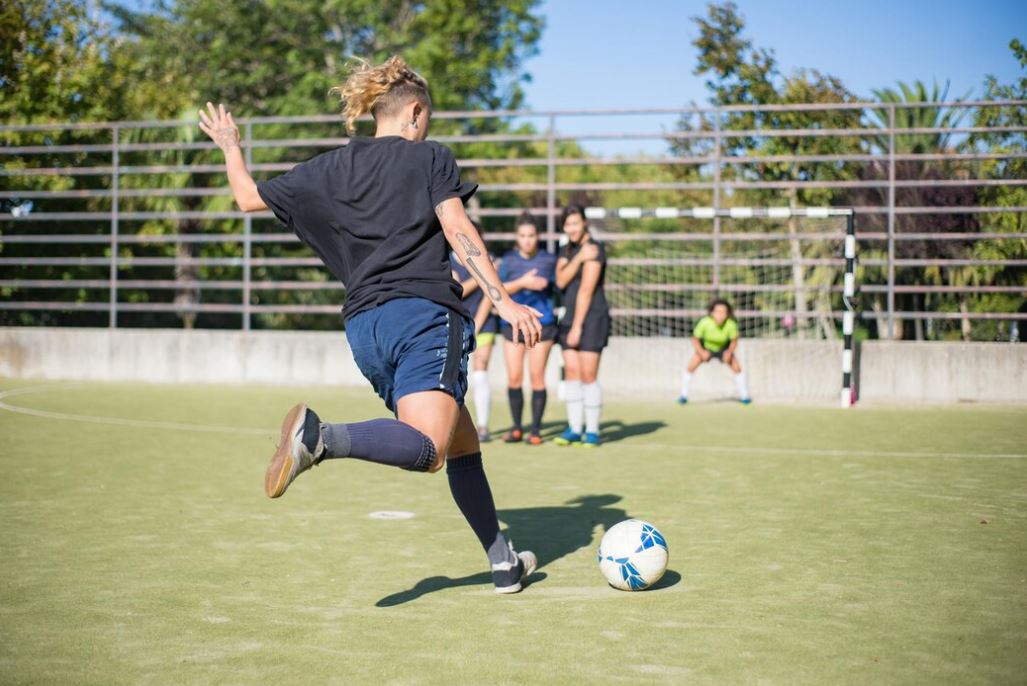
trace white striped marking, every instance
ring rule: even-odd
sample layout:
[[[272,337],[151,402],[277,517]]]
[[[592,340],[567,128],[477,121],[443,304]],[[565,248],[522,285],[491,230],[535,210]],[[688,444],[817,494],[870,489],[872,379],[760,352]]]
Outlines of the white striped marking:
[[[856,241],[855,236],[851,235],[847,235],[845,239],[845,257],[848,259],[854,259],[856,255]]]
[[[830,208],[820,207],[811,207],[806,209],[806,216],[816,218],[826,218],[830,216]]]
[[[804,448],[712,445],[687,444],[689,451],[740,454],[772,454],[814,456],[828,456],[848,458],[867,457],[981,459],[1027,459],[1027,453],[956,453],[952,452],[847,450]],[[224,427],[138,420],[113,417],[100,417],[47,412],[8,404],[1,400],[5,398],[57,389],[79,387],[87,384],[71,383],[67,384],[23,388],[0,392],[0,409],[15,413],[64,420],[100,424],[116,424],[129,427],[222,432],[249,435],[274,436],[280,429],[263,429]],[[647,443],[629,441],[625,444],[633,449],[680,450],[683,444]]]
[[[855,292],[855,276],[851,273],[845,273],[843,281],[844,297],[853,297]]]
[[[716,212],[714,208],[710,207],[696,207],[692,209],[692,213],[693,217],[700,218],[713,218],[716,216]]]
[[[843,335],[852,335],[854,328],[854,313],[850,311],[845,311],[843,314]]]
[[[847,349],[843,351],[842,363],[843,373],[852,373],[852,367],[853,355],[852,350]]]
[[[729,209],[729,216],[733,218],[750,218],[754,216],[753,208],[749,207],[733,207]]]
[[[375,511],[368,514],[368,518],[383,520],[404,520],[411,519],[415,516],[414,513],[406,511]]]
[[[788,207],[769,207],[767,211],[768,217],[775,218],[789,218],[791,215],[791,209]]]
[[[585,215],[587,219],[601,219],[606,217],[606,212],[605,208],[595,207],[590,207],[585,209]]]
[[[658,218],[678,218],[680,215],[679,209],[675,207],[659,207],[655,209],[655,216]]]
[[[642,218],[642,208],[638,207],[623,207],[618,210],[619,218],[630,219]]]

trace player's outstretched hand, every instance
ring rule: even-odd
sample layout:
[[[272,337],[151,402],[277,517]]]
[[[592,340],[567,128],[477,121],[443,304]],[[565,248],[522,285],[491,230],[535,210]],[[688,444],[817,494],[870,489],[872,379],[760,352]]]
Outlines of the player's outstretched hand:
[[[209,136],[220,149],[226,153],[233,147],[238,147],[240,138],[239,131],[230,112],[220,103],[216,109],[211,102],[207,102],[207,111],[199,110],[200,121],[199,126],[202,131]]]
[[[533,308],[519,304],[508,298],[497,304],[496,308],[500,317],[511,325],[513,332],[513,342],[523,341],[529,349],[539,342],[542,332],[540,321],[542,313]]]

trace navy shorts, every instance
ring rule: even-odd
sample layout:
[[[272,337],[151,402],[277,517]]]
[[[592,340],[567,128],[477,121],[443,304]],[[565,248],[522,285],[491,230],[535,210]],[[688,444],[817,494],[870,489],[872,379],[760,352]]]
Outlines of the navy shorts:
[[[390,410],[395,414],[397,401],[404,396],[422,391],[437,390],[450,394],[462,407],[467,389],[467,360],[474,347],[474,324],[463,315],[437,303],[421,298],[394,299],[358,314],[346,321],[347,339],[358,367]]]

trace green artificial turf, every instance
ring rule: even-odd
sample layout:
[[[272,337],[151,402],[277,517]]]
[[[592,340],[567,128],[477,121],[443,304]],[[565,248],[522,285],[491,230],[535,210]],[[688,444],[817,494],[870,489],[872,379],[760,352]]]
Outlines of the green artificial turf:
[[[486,445],[486,465],[502,520],[518,547],[535,549],[542,563],[530,586],[517,596],[494,596],[480,546],[450,500],[445,474],[414,474],[347,460],[329,462],[300,477],[277,502],[263,496],[263,473],[284,411],[303,398],[331,422],[384,415],[370,390],[36,383],[0,381],[1,402],[49,416],[0,409],[0,546],[0,684],[856,684],[1022,684],[1027,670],[1027,411],[1010,407],[832,409],[783,406],[609,402],[604,412],[605,445],[598,449]],[[631,594],[608,588],[597,570],[595,551],[604,528],[632,516],[659,526],[670,547],[670,570],[655,590]],[[379,510],[410,511],[412,520],[380,520],[367,517]],[[561,404],[552,402],[547,432],[560,431]],[[507,415],[496,403],[497,430]]]

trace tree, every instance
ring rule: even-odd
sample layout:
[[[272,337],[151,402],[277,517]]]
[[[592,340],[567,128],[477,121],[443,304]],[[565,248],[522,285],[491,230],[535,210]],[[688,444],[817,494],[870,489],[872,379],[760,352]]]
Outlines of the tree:
[[[256,0],[228,3],[211,0],[162,0],[153,11],[134,11],[112,2],[106,6],[118,18],[120,31],[132,41],[137,80],[164,83],[188,93],[196,104],[212,98],[230,104],[241,116],[313,114],[333,108],[327,92],[343,78],[351,55],[378,62],[398,52],[430,81],[435,109],[494,109],[519,107],[524,96],[520,84],[529,77],[521,70],[523,61],[535,53],[544,21],[534,13],[538,0],[434,0],[430,2],[359,0]]]
[[[1022,267],[996,266],[987,269],[990,284],[1021,289],[1017,292],[995,294],[982,297],[978,305],[983,311],[1024,312],[1027,301],[1023,293],[1027,286],[1027,271]],[[1013,39],[1008,46],[1021,68],[1021,76],[1012,83],[1000,84],[994,76],[987,76],[984,85],[984,100],[1027,100],[1027,48],[1019,39]],[[1027,135],[1022,131],[992,131],[972,136],[968,144],[973,148],[997,154],[1027,154]],[[1027,127],[1027,106],[1020,104],[977,108],[974,127]],[[976,242],[973,253],[975,257],[998,260],[1027,260],[1027,239],[1004,239],[983,239]],[[1027,187],[1019,185],[981,187],[978,192],[978,203],[998,207],[1027,207]],[[1010,211],[985,214],[979,219],[982,231],[997,233],[1027,233],[1027,216],[1022,212]],[[1027,158],[1009,157],[984,161],[981,166],[981,177],[991,179],[1027,179]],[[983,322],[978,325],[989,329],[984,333],[989,338],[997,338],[1001,333],[992,322]]]
[[[742,203],[765,204],[780,200],[783,192],[790,206],[832,203],[837,191],[802,187],[796,184],[806,181],[844,180],[856,177],[856,167],[849,163],[823,162],[776,162],[759,159],[772,156],[817,156],[862,152],[858,138],[838,137],[760,135],[759,131],[777,132],[790,129],[859,128],[860,111],[839,109],[798,111],[748,110],[726,112],[718,122],[710,115],[700,115],[695,121],[686,116],[678,125],[683,133],[722,131],[719,155],[733,159],[719,171],[723,180],[772,182],[776,188],[742,190],[734,195]],[[838,78],[815,70],[799,69],[789,76],[782,75],[772,50],[756,47],[744,35],[745,23],[734,2],[708,5],[706,16],[693,18],[700,31],[693,43],[700,53],[694,73],[706,78],[705,84],[711,93],[709,101],[713,106],[768,105],[795,103],[844,103],[858,100]],[[798,223],[793,218],[789,223],[789,244],[798,334],[803,337],[810,323],[806,316],[811,296],[806,287],[809,282],[830,282],[834,275],[808,270],[800,260],[819,256],[815,247],[800,245]],[[709,139],[683,138],[672,141],[672,149],[682,156],[706,156],[717,152]],[[701,171],[691,166],[685,175],[698,180]]]

